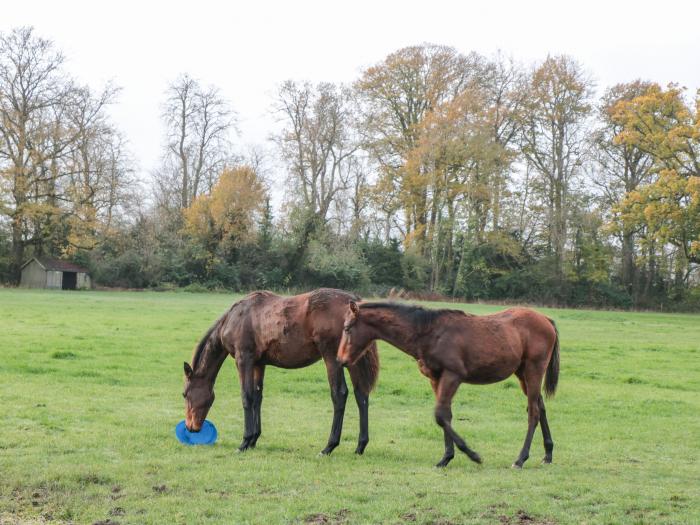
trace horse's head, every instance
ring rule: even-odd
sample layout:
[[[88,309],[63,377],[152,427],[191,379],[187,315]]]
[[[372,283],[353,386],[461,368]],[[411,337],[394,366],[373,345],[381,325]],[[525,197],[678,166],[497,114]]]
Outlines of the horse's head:
[[[362,322],[358,305],[354,301],[350,301],[344,320],[343,331],[337,355],[338,361],[344,364],[354,364],[363,354],[369,348],[369,344],[372,340],[369,327],[366,323]]]
[[[187,362],[184,363],[185,381],[183,396],[186,402],[186,413],[185,422],[187,430],[194,432],[198,432],[201,428],[215,397],[213,389],[214,383],[209,379],[205,377],[197,376]]]

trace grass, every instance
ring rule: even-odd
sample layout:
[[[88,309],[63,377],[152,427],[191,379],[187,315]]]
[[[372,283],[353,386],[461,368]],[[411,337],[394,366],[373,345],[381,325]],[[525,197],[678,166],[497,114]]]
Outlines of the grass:
[[[407,523],[700,523],[700,316],[687,315],[544,309],[559,324],[562,346],[562,369],[557,396],[547,404],[555,444],[554,465],[542,466],[542,435],[537,431],[530,460],[522,471],[509,469],[522,444],[526,428],[525,399],[513,378],[493,386],[462,386],[453,405],[455,427],[486,461],[478,467],[460,453],[446,470],[432,467],[442,454],[442,433],[434,423],[432,390],[408,356],[384,344],[379,347],[382,366],[379,384],[370,401],[370,445],[362,458],[353,454],[357,430],[357,411],[349,398],[343,441],[331,457],[317,457],[330,429],[332,407],[322,364],[294,371],[267,368],[262,436],[255,451],[235,453],[242,434],[242,412],[234,364],[228,359],[219,375],[216,400],[209,417],[219,428],[219,440],[214,447],[184,447],[173,436],[174,425],[183,418],[182,365],[205,330],[236,297],[219,294],[64,292],[0,289],[0,523]],[[500,308],[480,305],[463,305],[468,312],[487,313]]]

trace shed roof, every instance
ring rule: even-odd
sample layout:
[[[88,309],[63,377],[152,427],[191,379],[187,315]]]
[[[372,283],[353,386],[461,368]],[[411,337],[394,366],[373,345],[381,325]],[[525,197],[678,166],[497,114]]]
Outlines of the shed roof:
[[[45,270],[50,271],[72,272],[85,273],[89,273],[88,269],[82,267],[67,261],[40,256],[34,256],[21,267],[23,268],[33,260],[36,260]]]

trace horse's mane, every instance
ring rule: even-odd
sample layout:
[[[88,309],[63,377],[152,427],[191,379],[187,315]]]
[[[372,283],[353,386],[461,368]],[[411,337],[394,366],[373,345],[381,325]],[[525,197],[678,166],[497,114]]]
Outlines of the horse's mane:
[[[217,329],[222,317],[215,322],[207,331],[198,344],[196,348],[193,356],[191,365],[192,369],[196,371],[201,357],[207,345],[210,340],[213,333]]]
[[[386,309],[395,313],[419,329],[422,330],[429,328],[437,319],[446,315],[455,315],[471,317],[473,315],[457,309],[427,309],[417,305],[392,302],[371,302],[369,303],[363,303],[359,306],[362,310],[367,309],[371,310],[376,309]]]
[[[275,296],[274,293],[267,291],[256,291],[250,293],[241,299],[235,302],[224,315],[223,315],[210,327],[202,338],[195,349],[192,361],[192,369],[196,370],[202,355],[206,349],[208,344],[211,340],[212,336],[223,320],[229,313],[242,304],[247,304],[262,299]]]

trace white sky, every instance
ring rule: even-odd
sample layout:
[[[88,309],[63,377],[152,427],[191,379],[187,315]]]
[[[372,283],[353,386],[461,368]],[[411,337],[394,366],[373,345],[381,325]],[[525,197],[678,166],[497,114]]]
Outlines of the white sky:
[[[97,89],[110,79],[123,89],[111,112],[116,123],[128,139],[142,179],[158,165],[164,135],[159,117],[163,94],[169,82],[185,71],[205,84],[217,85],[239,115],[240,145],[265,144],[276,122],[269,111],[276,86],[285,79],[350,82],[358,77],[361,71],[400,47],[426,42],[450,45],[465,53],[473,50],[489,56],[499,50],[528,65],[551,54],[567,53],[580,60],[601,88],[638,77],[666,84],[672,80],[694,90],[700,87],[700,1],[659,0],[555,1],[446,1],[442,0],[404,1],[285,1],[249,0],[245,2],[182,1],[47,1],[25,0],[0,3],[0,32],[22,25],[34,25],[37,35],[53,40],[67,58],[67,71]]]

